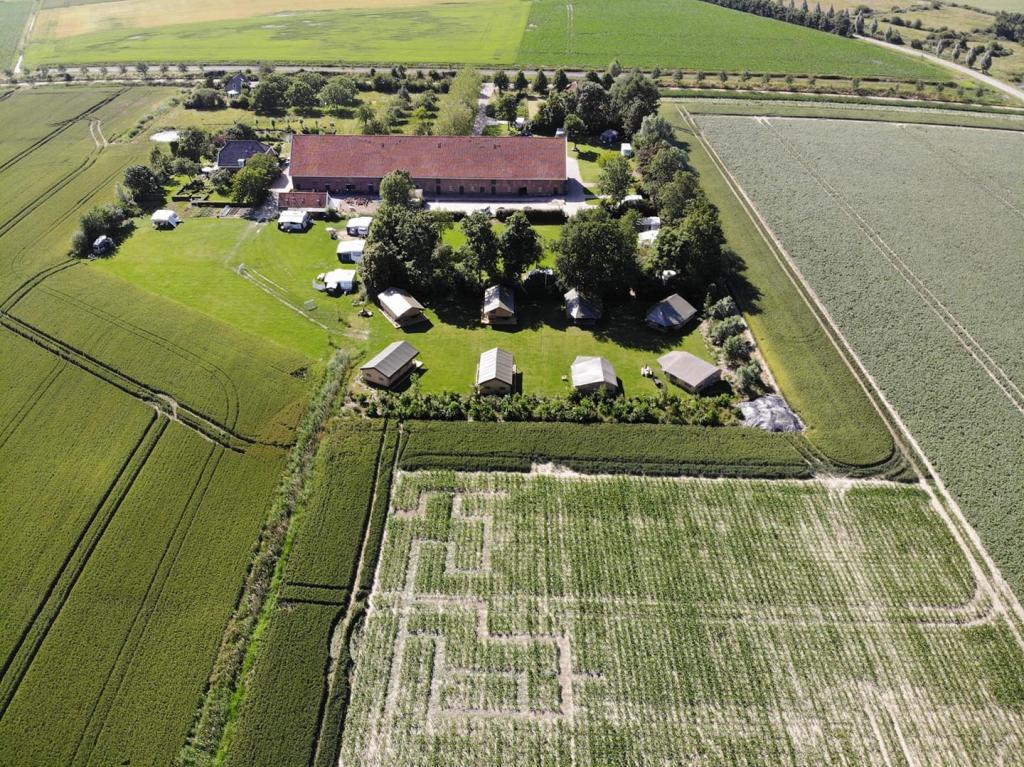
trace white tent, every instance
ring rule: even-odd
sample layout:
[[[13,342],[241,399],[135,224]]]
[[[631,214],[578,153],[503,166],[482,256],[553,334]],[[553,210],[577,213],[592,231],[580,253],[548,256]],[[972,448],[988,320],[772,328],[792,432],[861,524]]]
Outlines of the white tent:
[[[644,217],[639,220],[640,231],[655,231],[661,228],[661,218],[657,216],[651,216],[647,217]]]
[[[627,142],[623,142],[620,148],[620,152],[623,157],[629,158],[633,156],[634,152],[632,144]]]
[[[305,231],[312,222],[312,218],[307,211],[296,209],[281,211],[278,221],[278,229],[285,231]]]
[[[362,239],[355,240],[346,240],[339,242],[337,249],[337,256],[341,262],[361,263],[366,240]]]
[[[167,209],[161,209],[154,212],[151,217],[151,221],[156,228],[174,228],[181,223],[181,220],[175,211]]]
[[[354,291],[355,286],[356,274],[355,270],[336,269],[317,276],[317,280],[323,283],[327,291],[331,293],[349,293]]]
[[[349,235],[355,237],[366,237],[373,218],[369,216],[361,216],[349,219],[346,223],[346,230]]]
[[[606,358],[597,356],[577,356],[571,367],[571,377],[573,387],[578,390],[589,392],[605,389],[615,391],[618,387],[617,377],[614,367]]]

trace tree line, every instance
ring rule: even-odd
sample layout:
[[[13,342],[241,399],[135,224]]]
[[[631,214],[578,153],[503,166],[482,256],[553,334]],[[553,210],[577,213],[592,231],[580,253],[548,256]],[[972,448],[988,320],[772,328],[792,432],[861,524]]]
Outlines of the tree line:
[[[731,9],[766,17],[847,37],[854,33],[854,25],[849,12],[845,9],[837,13],[831,5],[823,12],[819,3],[816,3],[813,10],[809,9],[807,1],[803,0],[798,8],[792,0],[787,5],[773,0],[703,0],[706,2]]]

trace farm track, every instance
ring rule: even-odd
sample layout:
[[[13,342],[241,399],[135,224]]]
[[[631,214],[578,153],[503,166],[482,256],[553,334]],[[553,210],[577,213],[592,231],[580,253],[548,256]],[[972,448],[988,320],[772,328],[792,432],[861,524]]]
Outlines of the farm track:
[[[984,546],[979,534],[969,522],[915,437],[850,344],[827,309],[807,282],[786,250],[689,113],[677,106],[679,113],[697,140],[703,145],[712,161],[752,220],[766,243],[832,340],[843,359],[868,393],[892,432],[895,440],[905,449],[919,478],[920,485],[930,497],[935,511],[950,531],[967,560],[978,582],[987,589],[995,609],[1002,614],[1018,646],[1024,649],[1024,610],[1010,587],[1003,578],[995,562]]]
[[[67,601],[71,592],[88,563],[100,540],[129,493],[170,422],[154,413],[147,427],[117,473],[69,551],[18,640],[0,667],[0,719],[1,721],[47,635]]]
[[[113,665],[94,701],[86,724],[77,741],[70,767],[88,764],[105,727],[112,709],[121,694],[131,668],[148,630],[150,621],[160,602],[165,584],[176,562],[224,454],[217,446],[211,445],[202,469],[192,490],[182,507],[175,526],[158,560],[144,597],[132,620]]]
[[[1024,416],[1024,392],[957,318],[912,270],[909,266],[895,251],[833,186],[816,172],[799,151],[766,117],[758,121],[769,128],[786,150],[861,231],[872,245],[919,296],[982,368],[1019,412]]]

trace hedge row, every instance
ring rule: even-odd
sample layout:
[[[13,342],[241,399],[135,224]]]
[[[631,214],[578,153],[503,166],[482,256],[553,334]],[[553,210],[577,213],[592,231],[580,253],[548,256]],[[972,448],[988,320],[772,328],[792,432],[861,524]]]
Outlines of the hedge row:
[[[797,437],[747,429],[643,424],[585,424],[441,422],[407,422],[408,438],[401,454],[400,467],[407,470],[431,469],[527,471],[533,463],[555,463],[587,473],[688,474],[706,476],[807,477],[812,469],[797,447]]]

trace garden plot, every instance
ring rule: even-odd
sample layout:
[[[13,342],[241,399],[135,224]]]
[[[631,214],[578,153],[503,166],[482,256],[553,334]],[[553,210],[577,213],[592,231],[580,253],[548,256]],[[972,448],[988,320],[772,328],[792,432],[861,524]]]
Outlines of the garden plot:
[[[961,549],[923,489],[878,482],[662,479],[428,472],[399,475],[367,621],[354,643],[355,667],[340,764],[410,764],[985,764],[1008,763],[1024,750],[1024,679],[1020,636],[980,567]]]
[[[1024,136],[1004,131],[831,121],[703,116],[696,119],[704,134],[800,270],[850,344],[929,457],[1015,589],[1024,588],[1024,559],[1020,555],[1024,529],[1018,510],[1024,502],[1024,365],[1020,353],[1024,323],[1020,293],[1024,272],[1020,243],[1024,241],[1024,164],[1008,159],[1024,156]]]

